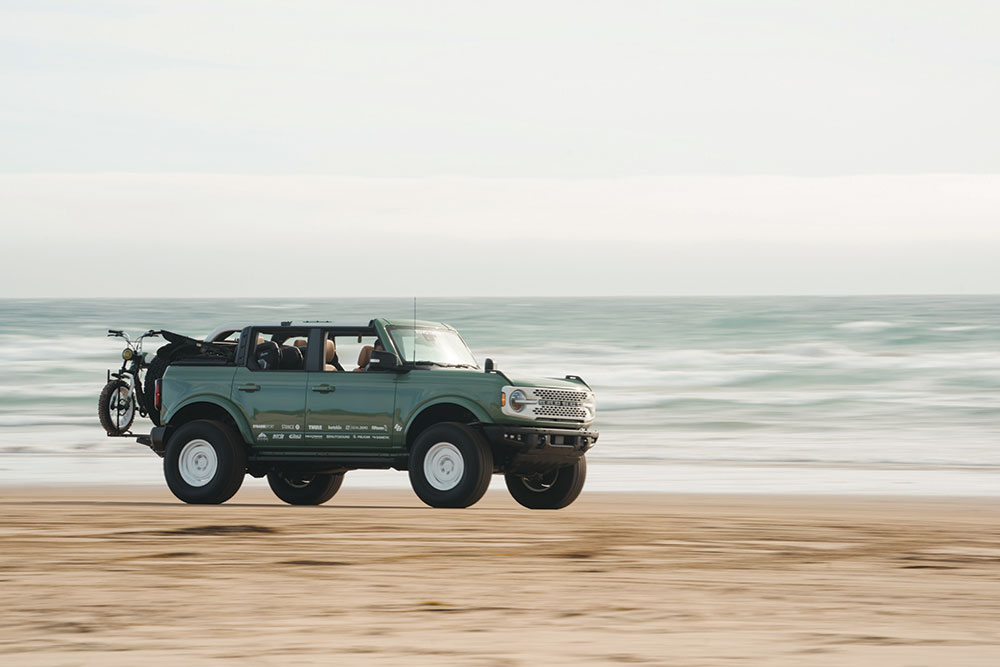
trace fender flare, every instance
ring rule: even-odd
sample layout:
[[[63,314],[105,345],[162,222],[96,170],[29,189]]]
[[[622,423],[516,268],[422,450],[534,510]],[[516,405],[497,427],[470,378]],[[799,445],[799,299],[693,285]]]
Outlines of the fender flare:
[[[169,424],[169,420],[184,408],[197,403],[205,403],[214,405],[226,411],[234,421],[245,444],[253,441],[250,428],[242,412],[230,399],[214,394],[200,394],[189,397],[175,407],[167,414],[163,416],[163,424]]]
[[[456,405],[467,410],[475,416],[477,420],[483,423],[493,423],[493,421],[478,403],[456,395],[446,395],[444,396],[437,396],[416,407],[412,412],[410,417],[405,424],[403,432],[404,438],[407,437],[414,422],[429,409],[439,405]]]

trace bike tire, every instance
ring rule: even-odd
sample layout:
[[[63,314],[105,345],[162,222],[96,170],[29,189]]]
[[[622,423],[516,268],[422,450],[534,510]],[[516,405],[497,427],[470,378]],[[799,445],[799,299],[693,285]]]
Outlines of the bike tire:
[[[111,401],[118,402],[121,389],[129,389],[129,384],[120,379],[114,379],[107,383],[101,392],[98,403],[98,415],[102,426],[110,436],[116,436],[126,433],[133,422],[138,408],[133,397],[129,393],[127,399],[129,406],[123,409],[119,407],[112,411]]]

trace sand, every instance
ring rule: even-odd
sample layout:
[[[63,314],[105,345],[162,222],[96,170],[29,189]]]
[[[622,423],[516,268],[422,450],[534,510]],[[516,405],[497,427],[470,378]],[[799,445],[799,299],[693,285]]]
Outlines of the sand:
[[[342,492],[325,506],[300,508],[279,504],[259,483],[222,506],[188,506],[176,502],[164,487],[91,488],[59,487],[0,488],[0,662],[4,665],[164,665],[232,662],[241,664],[564,665],[630,663],[676,665],[1000,665],[1000,502],[994,500],[587,493],[566,511],[524,511],[496,488],[469,510],[436,510],[422,506],[410,492],[351,489],[349,474]]]

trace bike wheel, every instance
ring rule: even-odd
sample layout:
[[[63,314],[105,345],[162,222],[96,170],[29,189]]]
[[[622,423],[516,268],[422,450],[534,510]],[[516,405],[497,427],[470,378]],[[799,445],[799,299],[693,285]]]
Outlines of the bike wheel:
[[[135,401],[128,383],[120,379],[116,379],[107,383],[101,392],[98,404],[98,414],[102,426],[109,435],[120,435],[127,432],[135,417],[136,409]]]

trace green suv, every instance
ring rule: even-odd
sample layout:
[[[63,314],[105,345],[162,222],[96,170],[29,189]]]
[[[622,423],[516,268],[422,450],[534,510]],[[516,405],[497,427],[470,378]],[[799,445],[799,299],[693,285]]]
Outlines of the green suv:
[[[321,504],[336,494],[347,471],[355,469],[407,469],[414,492],[433,507],[468,507],[482,498],[494,473],[503,473],[512,498],[529,509],[559,509],[572,503],[582,490],[586,474],[585,453],[599,437],[591,428],[595,414],[595,398],[589,386],[577,375],[558,379],[511,379],[487,360],[482,369],[457,331],[448,325],[426,321],[375,319],[363,326],[343,326],[325,322],[301,322],[223,327],[170,359],[162,378],[156,380],[154,405],[159,425],[139,440],[163,457],[166,481],[177,498],[190,503],[223,503],[234,495],[246,474],[266,478],[277,497],[291,504]]]

